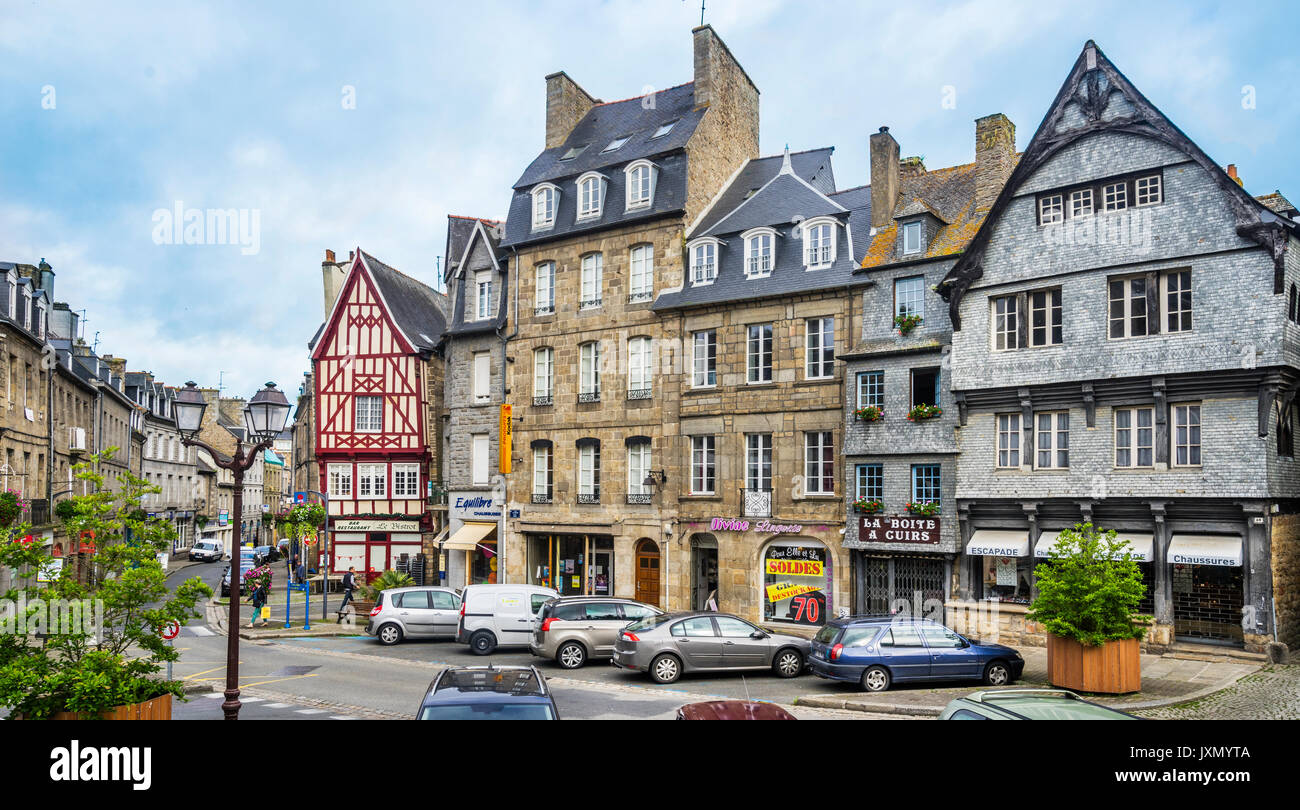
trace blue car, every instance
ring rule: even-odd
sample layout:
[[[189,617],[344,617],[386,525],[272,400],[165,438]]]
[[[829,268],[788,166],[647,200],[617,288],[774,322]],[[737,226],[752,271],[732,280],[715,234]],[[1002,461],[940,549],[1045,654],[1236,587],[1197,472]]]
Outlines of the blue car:
[[[1022,674],[1025,662],[1019,652],[1005,645],[974,643],[935,621],[894,616],[840,618],[830,621],[821,629],[812,642],[808,664],[814,674],[827,679],[858,683],[865,692],[883,692],[896,682],[960,680],[980,680],[991,686],[1004,686],[1017,680]]]
[[[533,666],[489,666],[479,667],[449,667],[441,672],[431,684],[422,701],[416,719],[421,720],[559,720],[559,714],[549,688],[540,672]]]

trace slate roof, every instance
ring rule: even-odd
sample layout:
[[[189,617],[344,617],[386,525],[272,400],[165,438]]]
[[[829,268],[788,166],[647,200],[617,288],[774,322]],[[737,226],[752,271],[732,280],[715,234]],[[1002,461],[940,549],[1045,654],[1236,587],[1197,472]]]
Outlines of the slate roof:
[[[653,304],[655,311],[759,299],[863,285],[869,281],[855,275],[870,222],[870,194],[866,186],[827,194],[812,186],[815,181],[824,188],[834,179],[829,164],[831,149],[801,153],[808,157],[799,161],[794,154],[752,159],[718,195],[712,212],[692,230],[690,240],[708,236],[720,239],[717,278],[709,285],[694,285],[685,277],[681,289],[664,291]],[[848,224],[848,230],[836,229],[836,260],[830,268],[808,271],[803,266],[803,245],[795,222],[825,214]],[[753,280],[745,276],[743,232],[758,226],[772,227],[779,233],[774,245],[771,275]],[[729,211],[725,205],[735,202]],[[689,266],[683,271],[689,276]]]
[[[438,345],[446,328],[447,296],[387,265],[358,248],[357,254],[365,264],[380,291],[393,319],[418,351],[430,351]]]
[[[1295,218],[1300,211],[1278,191],[1272,193],[1258,196],[1255,199],[1277,214],[1286,217]]]
[[[508,263],[500,248],[502,223],[494,220],[449,215],[446,247],[447,269],[444,275],[448,290],[452,292],[450,303],[451,324],[444,332],[448,335],[463,335],[496,331],[506,322],[509,297],[505,295]],[[473,300],[472,272],[491,268],[495,262],[498,277],[495,283],[497,290],[498,310],[495,318],[480,320],[465,320],[466,303]],[[467,272],[461,272],[460,261],[472,239],[475,243],[465,262]],[[482,229],[475,229],[475,223],[482,223]],[[475,237],[480,232],[486,237]]]
[[[649,95],[599,104],[588,111],[561,145],[541,152],[515,183],[502,246],[510,247],[538,242],[630,222],[656,218],[685,209],[687,160],[684,149],[706,111],[695,109],[693,81]],[[652,207],[624,213],[625,187],[624,166],[642,158],[650,159],[660,168]],[[578,196],[575,179],[589,171],[598,171],[608,180],[601,218],[575,223]],[[553,228],[532,232],[531,188],[542,182],[552,182],[562,190]],[[602,152],[615,138],[629,138],[618,150]],[[666,136],[651,137],[661,125],[676,122]],[[584,146],[577,156],[568,161],[560,159],[574,147]]]

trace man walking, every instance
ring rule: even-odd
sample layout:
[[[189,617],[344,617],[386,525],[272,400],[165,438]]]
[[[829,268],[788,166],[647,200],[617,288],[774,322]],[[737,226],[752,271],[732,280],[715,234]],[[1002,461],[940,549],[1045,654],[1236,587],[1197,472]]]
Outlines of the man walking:
[[[340,616],[351,600],[352,600],[353,592],[356,588],[355,567],[349,567],[348,571],[344,575],[342,581],[342,585],[344,593],[344,598],[338,610]]]

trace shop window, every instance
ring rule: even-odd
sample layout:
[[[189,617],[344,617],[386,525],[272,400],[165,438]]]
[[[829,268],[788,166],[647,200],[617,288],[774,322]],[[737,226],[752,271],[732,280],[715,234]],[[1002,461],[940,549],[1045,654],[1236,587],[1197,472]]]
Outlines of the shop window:
[[[985,598],[992,601],[1017,604],[1029,604],[1033,578],[1034,558],[1029,556],[1021,557],[1002,557],[984,556],[983,561],[983,581]]]
[[[763,553],[764,620],[818,626],[825,623],[829,606],[828,595],[832,593],[832,582],[830,560],[826,547],[804,539],[804,541],[776,541],[767,547]]]

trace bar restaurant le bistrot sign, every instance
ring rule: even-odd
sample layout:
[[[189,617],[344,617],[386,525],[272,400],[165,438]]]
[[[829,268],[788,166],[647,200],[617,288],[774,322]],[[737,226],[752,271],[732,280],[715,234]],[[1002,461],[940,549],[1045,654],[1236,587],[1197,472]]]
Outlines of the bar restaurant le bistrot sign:
[[[938,517],[912,516],[885,516],[874,515],[859,517],[859,542],[935,544],[940,543],[940,522]]]

